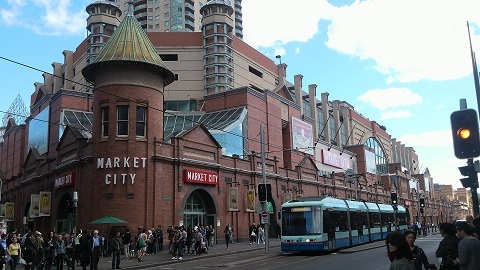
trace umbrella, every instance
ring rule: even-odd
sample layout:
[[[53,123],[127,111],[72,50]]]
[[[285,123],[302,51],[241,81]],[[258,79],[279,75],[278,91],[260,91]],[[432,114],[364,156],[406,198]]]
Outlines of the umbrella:
[[[115,224],[126,223],[126,221],[120,219],[112,216],[105,216],[101,218],[93,221],[88,224]]]

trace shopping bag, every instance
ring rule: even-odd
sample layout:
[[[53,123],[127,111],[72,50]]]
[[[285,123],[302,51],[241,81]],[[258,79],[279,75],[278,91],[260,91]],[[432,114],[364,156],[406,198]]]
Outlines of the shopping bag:
[[[18,263],[21,265],[27,265],[26,261],[22,258],[20,258]]]

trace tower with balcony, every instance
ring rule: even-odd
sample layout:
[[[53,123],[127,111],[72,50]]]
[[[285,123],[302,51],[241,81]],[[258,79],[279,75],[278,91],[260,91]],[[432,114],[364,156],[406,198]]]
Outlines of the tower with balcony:
[[[88,34],[87,39],[89,44],[86,58],[87,64],[91,64],[100,51],[104,46],[117,27],[120,23],[120,17],[122,13],[121,9],[114,3],[110,1],[99,0],[89,4],[86,8],[86,12],[90,15],[87,19],[87,28]]]
[[[199,10],[203,17],[202,24],[204,59],[204,85],[205,95],[228,91],[234,88],[234,75],[233,52],[232,44],[233,38],[232,32],[233,30],[233,22],[232,15],[234,9],[223,0],[211,0]]]

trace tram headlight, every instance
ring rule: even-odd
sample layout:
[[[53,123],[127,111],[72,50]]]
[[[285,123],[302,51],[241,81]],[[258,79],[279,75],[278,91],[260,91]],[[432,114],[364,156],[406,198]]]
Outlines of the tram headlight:
[[[310,242],[310,239],[306,239],[306,242]]]

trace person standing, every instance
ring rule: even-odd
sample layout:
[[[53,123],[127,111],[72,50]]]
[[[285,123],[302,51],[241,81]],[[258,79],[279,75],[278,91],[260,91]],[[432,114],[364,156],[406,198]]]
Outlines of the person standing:
[[[124,253],[125,257],[125,261],[127,261],[129,258],[130,260],[129,255],[130,253],[129,248],[131,241],[132,236],[128,228],[126,228],[126,230],[122,237]]]
[[[412,230],[408,230],[404,232],[405,236],[410,249],[411,250],[414,257],[415,269],[418,270],[422,270],[422,264],[427,270],[432,269],[436,269],[436,267],[432,266],[429,262],[427,257],[423,249],[419,247],[414,244],[417,236],[416,232]]]
[[[470,225],[466,222],[461,222],[456,225],[457,227],[457,235],[460,240],[458,247],[458,259],[454,260],[454,264],[460,266],[460,270],[476,270],[480,269],[480,256],[478,256],[478,252],[480,249],[480,241],[472,236],[472,231]]]
[[[37,242],[34,234],[35,233],[31,231],[27,233],[26,239],[24,245],[24,258],[26,263],[25,268],[27,270],[34,269],[35,267],[34,262],[36,262],[37,250]]]
[[[391,261],[390,270],[416,270],[415,265],[413,261],[414,257],[409,247],[405,236],[399,232],[395,231],[388,234],[386,238],[387,253],[390,260]]]
[[[439,224],[439,229],[441,234],[443,238],[438,247],[435,254],[436,258],[441,258],[441,264],[440,268],[447,270],[458,270],[460,266],[454,265],[453,260],[457,258],[458,250],[458,244],[459,240],[456,235],[455,225],[445,222]]]
[[[120,234],[120,232],[117,232],[115,236],[112,240],[111,244],[112,258],[112,269],[121,269],[120,264],[120,260],[121,250],[123,246],[122,244],[122,240]]]
[[[101,235],[100,237],[97,229],[93,231],[93,236],[91,240],[90,247],[92,251],[92,253],[90,267],[91,270],[98,270],[98,265],[101,253],[102,239]]]
[[[17,237],[12,237],[12,243],[9,245],[8,249],[8,253],[10,256],[11,257],[10,262],[10,270],[16,270],[16,267],[21,256],[21,247],[18,241]]]
[[[0,269],[3,269],[4,265],[5,265],[6,268],[6,264],[7,248],[6,241],[6,234],[1,234],[0,239]]]
[[[57,234],[51,231],[43,247],[45,251],[45,270],[50,270],[52,269],[53,259],[55,256],[55,249],[54,242],[55,244]]]
[[[54,247],[55,245],[56,257],[55,255],[56,266],[56,270],[63,270],[64,256],[66,256],[66,248],[64,240],[62,235],[58,235]]]
[[[92,252],[91,237],[90,233],[88,231],[87,233],[83,235],[80,239],[80,251],[81,249],[80,263],[82,267],[83,270],[86,270],[88,265],[90,265],[91,261]]]
[[[80,261],[81,255],[81,248],[80,239],[82,238],[83,234],[82,228],[81,230],[80,228],[77,234],[76,234],[74,239],[75,249],[75,262],[71,262],[73,263],[76,263],[77,266],[80,266],[81,259]]]

